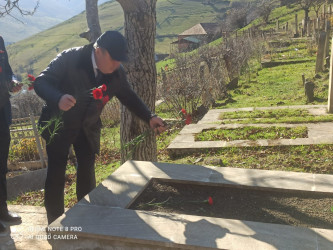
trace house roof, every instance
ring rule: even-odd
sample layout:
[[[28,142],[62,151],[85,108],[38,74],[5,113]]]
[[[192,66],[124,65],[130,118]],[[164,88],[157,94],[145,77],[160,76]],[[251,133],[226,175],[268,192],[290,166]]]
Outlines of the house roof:
[[[172,44],[176,44],[180,43],[180,42],[185,40],[186,41],[193,43],[200,43],[200,40],[194,37],[187,37],[183,38],[179,40],[172,42]]]
[[[199,23],[187,30],[186,30],[180,34],[178,34],[183,36],[187,35],[203,35],[214,34],[216,31],[219,25],[216,23]]]

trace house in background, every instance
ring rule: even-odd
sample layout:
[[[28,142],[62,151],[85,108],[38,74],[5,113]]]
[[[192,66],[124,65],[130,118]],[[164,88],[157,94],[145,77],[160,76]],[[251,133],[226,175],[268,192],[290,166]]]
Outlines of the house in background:
[[[177,45],[178,52],[183,52],[190,51],[199,47],[203,44],[210,42],[215,39],[217,38],[220,33],[219,31],[219,27],[220,27],[218,23],[199,23],[178,35],[178,40],[171,43],[173,45]]]

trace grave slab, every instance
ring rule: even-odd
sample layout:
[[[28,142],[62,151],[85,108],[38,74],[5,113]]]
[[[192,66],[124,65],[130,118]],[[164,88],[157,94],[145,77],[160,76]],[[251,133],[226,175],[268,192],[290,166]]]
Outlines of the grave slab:
[[[160,163],[140,161],[127,161],[81,201],[51,224],[50,243],[54,249],[175,249],[329,249],[333,249],[333,230],[314,228],[306,228],[283,225],[200,216],[162,213],[127,209],[135,197],[139,195],[152,178],[161,178],[190,183],[195,182],[215,184],[243,185],[257,187],[277,188],[317,192],[333,192],[333,176],[329,175],[263,170],[243,169],[220,167]]]
[[[279,146],[283,145],[290,146],[320,144],[333,144],[333,122],[306,123],[294,124],[281,123],[273,124],[235,124],[221,124],[222,120],[219,120],[219,114],[226,112],[248,111],[263,110],[294,109],[307,109],[310,114],[317,115],[327,114],[327,110],[326,106],[320,105],[301,105],[297,106],[270,107],[244,108],[218,109],[210,109],[207,113],[197,124],[192,124],[185,126],[167,148],[168,152],[171,156],[176,156],[184,154],[193,153],[211,149],[219,149],[227,147],[243,147],[266,146]],[[266,139],[256,140],[245,140],[223,141],[195,141],[195,135],[209,129],[234,129],[248,126],[263,127],[279,126],[284,127],[289,127],[306,126],[308,130],[308,138],[285,139],[265,140]]]

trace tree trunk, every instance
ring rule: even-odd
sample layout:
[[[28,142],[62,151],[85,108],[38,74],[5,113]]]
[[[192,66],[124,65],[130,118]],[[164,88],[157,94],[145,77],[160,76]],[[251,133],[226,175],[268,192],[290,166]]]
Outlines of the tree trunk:
[[[80,37],[85,38],[90,42],[95,42],[97,38],[101,35],[101,29],[99,21],[98,6],[98,0],[86,0],[86,16],[88,27],[88,31],[84,32],[80,34]]]
[[[134,90],[147,106],[154,112],[155,108],[156,86],[156,69],[154,56],[155,54],[156,16],[156,0],[117,0],[121,5],[124,11],[125,23],[125,36],[128,42],[129,54],[130,61],[124,65],[128,74],[128,79]],[[148,125],[140,120],[123,106],[121,108],[121,140],[123,145],[150,129]],[[130,159],[141,160],[156,161],[156,138],[151,132],[147,138],[133,149],[129,148],[122,149],[122,162]]]
[[[304,27],[307,27],[307,25],[309,18],[309,7],[308,9],[304,9],[305,14],[304,21]]]

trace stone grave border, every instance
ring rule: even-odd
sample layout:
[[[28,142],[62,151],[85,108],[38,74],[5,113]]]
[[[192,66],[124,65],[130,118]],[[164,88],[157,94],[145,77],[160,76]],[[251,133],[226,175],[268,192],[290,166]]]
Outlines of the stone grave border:
[[[301,105],[299,106],[267,107],[257,108],[243,108],[221,109],[210,109],[207,113],[197,124],[192,124],[185,126],[170,144],[167,149],[170,155],[175,156],[184,154],[193,153],[209,149],[219,149],[227,147],[243,147],[266,146],[297,145],[326,144],[333,144],[333,122],[310,123],[290,124],[285,123],[269,124],[220,124],[222,121],[218,119],[219,115],[224,112],[250,111],[259,110],[272,110],[294,108],[308,109],[311,114],[318,115],[322,115],[327,114],[327,107],[323,105]],[[308,138],[285,139],[265,140],[267,139],[255,140],[213,141],[195,141],[195,135],[206,129],[235,128],[245,127],[248,126],[266,127],[273,126],[289,127],[306,126],[308,129]]]
[[[333,230],[314,228],[307,228],[276,224],[179,214],[171,214],[127,209],[131,202],[141,193],[152,178],[161,178],[190,183],[195,182],[215,184],[241,185],[259,187],[278,188],[318,192],[333,192],[333,175],[327,175],[266,170],[245,169],[192,165],[186,165],[137,161],[127,161],[76,205],[50,225],[50,243],[54,249],[168,249],[324,249],[328,249],[333,246]]]

